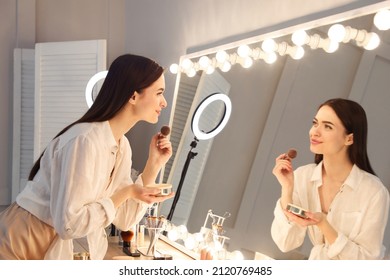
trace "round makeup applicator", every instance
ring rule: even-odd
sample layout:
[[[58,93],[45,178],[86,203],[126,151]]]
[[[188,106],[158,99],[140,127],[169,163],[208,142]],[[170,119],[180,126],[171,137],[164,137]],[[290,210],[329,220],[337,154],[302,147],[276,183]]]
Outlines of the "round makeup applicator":
[[[292,148],[293,149],[289,149],[287,153],[287,155],[290,159],[294,159],[297,155],[297,150]]]
[[[168,126],[163,126],[160,131],[161,133],[160,137],[167,137],[170,133],[170,127]]]

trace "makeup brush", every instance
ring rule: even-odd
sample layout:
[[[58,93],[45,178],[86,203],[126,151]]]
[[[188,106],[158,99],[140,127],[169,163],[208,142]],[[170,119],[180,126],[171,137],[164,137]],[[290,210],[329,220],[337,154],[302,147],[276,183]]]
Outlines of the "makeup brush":
[[[160,131],[161,135],[160,134],[160,138],[165,137],[167,137],[170,133],[170,127],[168,126],[163,126]]]
[[[297,150],[292,148],[293,149],[289,149],[287,153],[287,155],[290,159],[294,159],[297,155]]]
[[[134,235],[134,232],[130,230],[128,231],[121,231],[121,236],[123,240],[123,252],[129,256],[135,257],[139,257],[141,253],[137,252],[132,252],[131,247],[131,242]]]
[[[168,136],[170,133],[170,127],[168,126],[163,126],[162,128],[161,126],[160,133],[158,136],[158,139],[162,139],[168,137]],[[157,146],[159,146],[160,142],[160,140],[157,141]]]

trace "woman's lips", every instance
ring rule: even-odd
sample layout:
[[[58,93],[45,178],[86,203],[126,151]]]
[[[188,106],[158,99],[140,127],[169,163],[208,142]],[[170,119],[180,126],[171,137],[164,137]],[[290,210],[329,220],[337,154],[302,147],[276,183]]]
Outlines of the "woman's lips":
[[[311,139],[310,141],[312,145],[313,144],[314,145],[321,144],[321,142],[315,139]]]

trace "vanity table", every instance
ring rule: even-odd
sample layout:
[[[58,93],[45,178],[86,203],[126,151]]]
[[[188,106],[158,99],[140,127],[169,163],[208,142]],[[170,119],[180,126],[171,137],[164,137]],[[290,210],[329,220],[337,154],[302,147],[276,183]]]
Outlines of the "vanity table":
[[[184,249],[179,247],[179,245],[173,245],[165,236],[161,236],[157,243],[157,252],[163,255],[171,255],[173,260],[192,260],[197,259],[196,254],[192,254],[189,252],[185,252]],[[108,239],[108,248],[104,260],[153,260],[153,257],[144,256],[142,253],[140,257],[132,257],[125,254],[122,250],[122,245],[119,245],[119,236],[109,236]],[[88,247],[85,239],[80,239],[75,241],[74,246],[74,252],[88,252]],[[139,249],[143,253],[147,251],[149,243],[147,236],[145,236],[144,246],[140,246]]]

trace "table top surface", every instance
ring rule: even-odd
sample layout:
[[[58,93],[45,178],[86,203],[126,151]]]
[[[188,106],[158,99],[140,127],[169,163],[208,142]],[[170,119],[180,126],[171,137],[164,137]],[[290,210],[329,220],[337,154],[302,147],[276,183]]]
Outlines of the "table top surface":
[[[148,249],[149,243],[147,236],[145,236],[144,244],[141,244],[136,250],[141,253],[139,257],[135,257],[129,256],[123,252],[123,246],[119,242],[119,236],[109,236],[108,239],[108,248],[104,260],[122,260],[126,259],[131,260],[151,260],[155,259],[151,256],[147,256],[146,253]],[[172,256],[172,260],[195,260],[194,256],[189,255],[169,244],[167,240],[158,239],[156,246],[156,256]],[[74,241],[74,252],[87,252],[88,248],[87,241],[84,239],[79,239]]]

